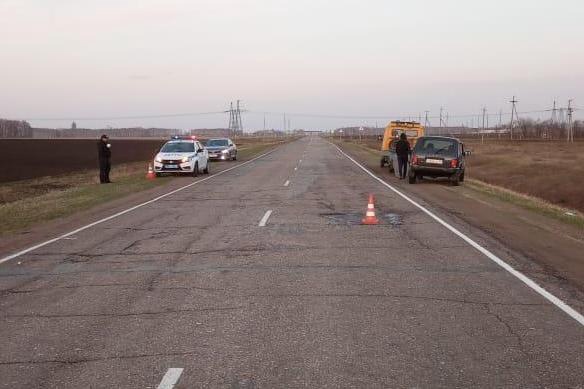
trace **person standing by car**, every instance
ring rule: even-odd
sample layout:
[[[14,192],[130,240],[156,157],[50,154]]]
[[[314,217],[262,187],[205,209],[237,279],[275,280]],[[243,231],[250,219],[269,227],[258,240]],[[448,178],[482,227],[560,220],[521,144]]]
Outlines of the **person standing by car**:
[[[104,134],[101,137],[98,143],[98,154],[100,173],[100,184],[111,183],[109,176],[111,168],[111,146],[108,136]]]
[[[398,162],[398,170],[399,168],[400,179],[405,179],[407,175],[408,160],[411,152],[411,148],[405,133],[401,133],[399,141],[396,144],[396,151]]]

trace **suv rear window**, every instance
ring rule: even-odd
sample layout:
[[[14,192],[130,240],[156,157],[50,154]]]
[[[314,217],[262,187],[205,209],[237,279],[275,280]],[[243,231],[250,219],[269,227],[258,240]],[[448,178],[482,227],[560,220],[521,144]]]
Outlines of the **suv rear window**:
[[[433,155],[456,156],[457,154],[458,143],[456,140],[439,138],[422,138],[418,140],[414,149],[415,152],[420,154]]]

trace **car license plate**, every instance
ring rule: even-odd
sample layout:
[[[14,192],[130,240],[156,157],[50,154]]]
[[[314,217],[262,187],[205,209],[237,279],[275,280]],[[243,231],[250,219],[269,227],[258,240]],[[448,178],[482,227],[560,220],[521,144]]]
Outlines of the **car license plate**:
[[[170,164],[172,165],[166,165],[167,168],[178,168],[178,165]]]
[[[437,164],[442,165],[443,163],[443,161],[439,159],[434,159],[428,158],[427,160],[426,158],[426,163],[429,164]]]

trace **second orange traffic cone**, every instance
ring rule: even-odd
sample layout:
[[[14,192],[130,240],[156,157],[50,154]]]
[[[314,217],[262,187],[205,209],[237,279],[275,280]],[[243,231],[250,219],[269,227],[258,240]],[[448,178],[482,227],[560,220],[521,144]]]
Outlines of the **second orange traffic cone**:
[[[369,199],[366,214],[364,219],[362,219],[362,224],[365,225],[376,225],[380,222],[379,221],[376,217],[375,211],[374,200],[373,195],[369,195]]]
[[[151,180],[156,178],[156,175],[153,169],[152,164],[149,164],[148,169],[148,171],[146,175],[146,178]]]

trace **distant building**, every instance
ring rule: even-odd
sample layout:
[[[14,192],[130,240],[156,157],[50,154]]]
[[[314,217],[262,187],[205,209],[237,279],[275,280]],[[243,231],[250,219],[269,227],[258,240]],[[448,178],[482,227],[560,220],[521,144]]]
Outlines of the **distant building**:
[[[75,121],[73,121],[71,125],[71,130],[75,130],[77,129],[77,125]]]

